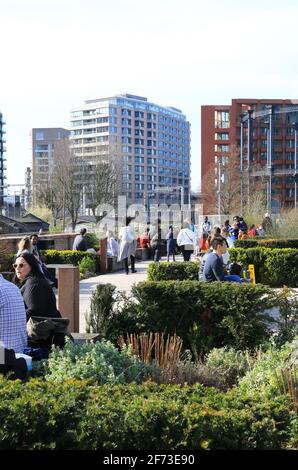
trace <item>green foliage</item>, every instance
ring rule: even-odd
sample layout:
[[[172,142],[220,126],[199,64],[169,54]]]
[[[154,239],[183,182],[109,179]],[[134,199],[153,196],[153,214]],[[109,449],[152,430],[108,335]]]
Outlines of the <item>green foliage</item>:
[[[110,318],[112,314],[112,309],[115,302],[116,301],[115,294],[116,287],[108,283],[106,284],[98,284],[94,292],[92,293],[90,307],[90,312],[85,316],[86,324],[86,333],[99,333],[102,337],[106,337],[108,323]]]
[[[274,343],[277,345],[281,345],[287,342],[294,340],[298,333],[298,294],[294,290],[284,286],[277,294],[277,305],[279,308],[279,317],[277,321],[278,329],[277,334],[274,338]]]
[[[92,253],[74,250],[43,250],[43,254],[46,258],[46,264],[72,264],[78,266],[80,261],[81,261],[85,258],[89,258],[96,261],[96,272],[100,272],[100,259],[99,255]]]
[[[92,257],[85,257],[78,263],[80,274],[84,276],[87,274],[95,274],[96,272],[96,260],[91,258]]]
[[[147,271],[147,281],[155,281],[178,280],[198,280],[199,263],[195,262],[160,262],[158,263],[153,263],[149,264]]]
[[[290,343],[286,343],[282,347],[278,348],[274,346],[270,346],[265,352],[261,352],[258,357],[253,368],[239,381],[239,386],[241,391],[249,395],[250,395],[256,392],[265,397],[271,399],[281,394],[277,384],[275,373],[275,369],[284,368],[287,362],[291,359],[292,348]]]
[[[5,272],[14,271],[12,266],[16,256],[15,254],[8,254],[4,252],[1,252],[0,255],[0,268],[1,272],[7,271]]]
[[[289,239],[289,238],[282,239],[262,238],[258,237],[256,238],[241,240],[236,240],[234,243],[235,248],[244,248],[244,249],[256,247],[275,248],[293,248],[298,249],[298,238]]]
[[[143,449],[157,450],[206,449],[279,449],[285,447],[291,437],[291,415],[286,398],[277,397],[273,400],[262,399],[255,393],[248,397],[237,390],[233,390],[225,394],[204,386],[160,386],[151,383],[140,385],[91,385],[83,381],[70,380],[52,383],[35,379],[23,384],[18,381],[9,381],[2,379],[0,383],[0,450],[53,449],[73,450],[128,449],[134,450]]]
[[[256,281],[274,287],[280,287],[284,285],[291,287],[298,287],[298,272],[297,268],[298,264],[298,250],[289,248],[279,249],[274,249],[257,247],[247,249],[239,248],[229,249],[230,257],[230,261],[242,261],[246,268],[250,263],[255,265]]]
[[[87,233],[84,237],[87,243],[87,247],[90,248],[94,248],[92,249],[98,250],[99,249],[100,241],[99,239],[94,232],[87,232]]]
[[[161,281],[159,282],[142,282],[132,287],[132,297],[123,302],[121,308],[115,313],[109,317],[106,332],[106,338],[114,342],[121,335],[128,333],[141,333],[160,332],[171,335],[175,333],[183,340],[184,349],[191,349],[196,358],[215,347],[232,346],[238,349],[250,349],[261,343],[269,337],[267,321],[271,318],[261,312],[271,307],[273,300],[273,295],[268,288],[262,285],[242,285],[235,283],[206,283],[195,281]]]
[[[45,379],[52,382],[60,382],[65,380],[78,379],[87,380],[90,382],[102,384],[107,383],[111,384],[133,382],[131,381],[142,382],[147,377],[150,366],[143,363],[130,353],[128,349],[119,350],[109,342],[104,341],[92,343],[86,343],[82,345],[75,345],[69,340],[63,350],[54,346],[48,360],[43,361],[43,366]]]
[[[224,347],[222,348],[215,348],[211,350],[208,354],[206,358],[206,368],[216,368],[220,374],[226,376],[226,381],[230,386],[237,383],[240,377],[244,376],[248,370],[252,368],[254,362],[248,351],[242,351],[231,348]]]

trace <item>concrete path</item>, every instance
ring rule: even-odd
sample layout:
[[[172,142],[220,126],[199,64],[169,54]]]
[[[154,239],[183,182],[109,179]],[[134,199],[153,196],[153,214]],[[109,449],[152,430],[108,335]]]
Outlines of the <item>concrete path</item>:
[[[131,289],[132,285],[141,281],[145,281],[147,277],[147,267],[152,262],[151,260],[143,261],[137,261],[136,259],[135,268],[138,272],[134,273],[130,272],[127,276],[124,270],[114,272],[94,277],[80,281],[80,332],[85,332],[85,312],[88,312],[90,308],[90,302],[92,293],[98,284],[105,284],[109,283],[116,286],[117,290],[128,291]]]

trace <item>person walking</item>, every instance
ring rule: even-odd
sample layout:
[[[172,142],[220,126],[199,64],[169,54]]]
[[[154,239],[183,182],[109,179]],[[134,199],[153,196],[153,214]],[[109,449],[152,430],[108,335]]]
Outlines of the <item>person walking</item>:
[[[203,235],[204,233],[208,236],[211,232],[211,223],[208,219],[208,216],[205,216],[204,223],[203,221],[201,229]]]
[[[124,261],[126,275],[127,274],[128,276],[129,272],[128,260],[130,259],[131,265],[131,272],[136,274],[135,265],[135,254],[137,246],[137,243],[135,235],[134,228],[130,224],[133,219],[130,217],[125,217],[125,226],[121,227],[119,235],[120,243],[118,261]]]
[[[189,228],[189,226],[188,222],[184,222],[184,223],[181,229],[178,234],[177,241],[177,245],[181,247],[181,249],[184,261],[190,261],[191,255],[194,251],[196,243],[196,236],[194,232]]]
[[[176,241],[174,238],[174,234],[173,227],[174,226],[170,225],[168,234],[166,235],[167,245],[167,260],[169,263],[169,259],[171,255],[173,256],[173,260],[175,263],[175,255]]]

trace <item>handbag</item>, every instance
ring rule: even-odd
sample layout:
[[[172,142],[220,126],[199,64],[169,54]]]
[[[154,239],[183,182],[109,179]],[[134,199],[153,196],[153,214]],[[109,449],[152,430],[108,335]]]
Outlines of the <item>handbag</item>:
[[[68,325],[70,320],[67,318],[53,318],[37,316],[33,316],[28,319],[27,325],[27,329],[28,339],[35,342],[43,341],[47,341],[50,337],[56,334],[67,334]]]

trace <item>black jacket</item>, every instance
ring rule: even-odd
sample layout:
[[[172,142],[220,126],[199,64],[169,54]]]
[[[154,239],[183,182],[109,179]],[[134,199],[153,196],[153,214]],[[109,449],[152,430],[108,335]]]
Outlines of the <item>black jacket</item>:
[[[54,293],[48,281],[44,278],[40,277],[28,276],[22,284],[21,283],[20,289],[24,300],[27,317],[27,321],[31,316],[39,316],[50,317],[54,318],[61,317],[60,313],[57,308],[56,303],[56,298]]]

